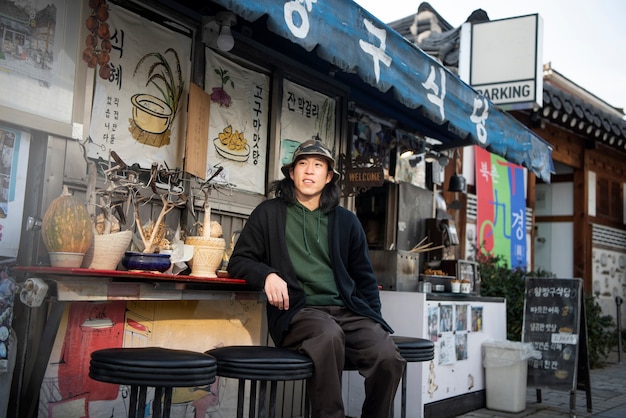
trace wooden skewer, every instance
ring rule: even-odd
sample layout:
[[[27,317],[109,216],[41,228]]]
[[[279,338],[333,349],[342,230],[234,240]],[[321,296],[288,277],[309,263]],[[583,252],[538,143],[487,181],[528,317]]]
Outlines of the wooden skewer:
[[[426,252],[435,250],[440,249],[445,247],[444,245],[440,245],[435,247],[431,247],[429,246],[433,244],[431,243],[429,243],[429,244],[419,248],[411,250],[410,252]]]
[[[425,242],[428,237],[426,235],[422,240],[417,243],[413,248],[419,247],[421,245]]]
[[[439,245],[439,246],[428,248],[423,251],[431,251],[444,248],[446,246],[442,245]]]
[[[433,243],[431,242],[428,243],[420,246],[416,246],[410,251],[413,252],[418,252],[433,245]]]

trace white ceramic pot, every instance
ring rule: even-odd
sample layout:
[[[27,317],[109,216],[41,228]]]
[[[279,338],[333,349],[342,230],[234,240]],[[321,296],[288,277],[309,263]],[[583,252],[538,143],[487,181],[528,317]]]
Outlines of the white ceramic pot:
[[[62,252],[49,252],[50,263],[52,267],[73,268],[80,268],[85,254],[84,253]]]
[[[451,285],[451,289],[452,293],[460,293],[461,287],[461,283],[459,282],[452,282]]]
[[[464,283],[462,282],[460,286],[460,292],[462,293],[469,294],[471,291],[471,283]]]

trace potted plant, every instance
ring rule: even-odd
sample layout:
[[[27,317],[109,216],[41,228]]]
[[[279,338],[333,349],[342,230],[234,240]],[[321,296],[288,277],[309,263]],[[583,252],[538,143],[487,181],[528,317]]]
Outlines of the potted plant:
[[[87,210],[91,219],[93,240],[85,255],[82,265],[85,268],[107,270],[115,270],[129,246],[132,239],[132,230],[122,230],[121,225],[126,220],[122,206],[127,201],[132,188],[128,185],[137,182],[137,174],[127,170],[127,166],[117,155],[113,150],[110,155],[116,164],[103,170],[104,178],[104,185],[100,188],[96,187],[97,179],[97,167],[95,162],[87,158],[85,146],[81,143],[81,147],[88,171],[87,200]]]
[[[165,222],[165,216],[172,211],[185,205],[188,200],[181,185],[181,173],[179,169],[172,170],[153,163],[148,181],[129,184],[132,190],[130,197],[134,211],[134,221],[136,225],[138,239],[134,242],[139,251],[126,253],[122,262],[127,269],[134,270],[154,270],[163,272],[169,269],[171,263],[169,251],[172,250],[172,244]],[[151,201],[156,196],[160,200],[161,208],[156,220],[149,220],[146,224],[142,221],[140,209],[142,205]]]
[[[85,256],[84,267],[98,269],[115,269],[120,261],[127,269],[132,263],[132,269],[144,270],[136,265],[135,260],[150,261],[145,270],[168,270],[170,264],[169,255],[159,254],[164,250],[171,250],[172,245],[166,236],[165,217],[172,209],[185,205],[186,197],[180,186],[180,171],[164,168],[155,163],[150,171],[148,180],[142,180],[139,171],[131,169],[118,155],[114,150],[110,152],[111,162],[100,170],[104,177],[103,187],[97,187],[97,163],[87,158],[84,144],[81,144],[84,156],[88,166],[89,180],[87,190],[88,202],[87,206],[91,217],[94,238],[90,256]],[[151,220],[144,224],[141,218],[140,207],[151,201],[156,195],[161,202],[161,210],[156,220]],[[138,236],[133,241],[133,228],[122,231],[120,226],[126,222],[126,214],[133,208],[133,218]],[[132,241],[139,251],[127,251]]]
[[[224,256],[225,242],[223,236],[221,224],[215,221],[211,221],[211,208],[209,198],[212,190],[219,187],[217,183],[212,181],[221,173],[223,167],[219,166],[208,179],[200,184],[200,189],[204,196],[204,204],[203,202],[204,215],[200,230],[200,235],[194,236],[187,236],[185,240],[186,244],[194,246],[194,253],[190,263],[192,271],[190,275],[204,277],[217,277],[217,271],[221,264]]]

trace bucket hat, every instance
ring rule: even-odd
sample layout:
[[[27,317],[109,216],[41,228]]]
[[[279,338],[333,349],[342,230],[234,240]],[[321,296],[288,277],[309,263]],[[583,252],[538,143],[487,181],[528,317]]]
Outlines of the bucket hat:
[[[289,177],[289,169],[293,167],[294,163],[302,156],[306,156],[315,155],[324,157],[328,162],[330,169],[334,172],[333,181],[337,181],[341,174],[335,170],[335,160],[331,151],[322,141],[315,139],[310,139],[300,144],[296,149],[293,154],[291,162],[282,166],[281,170],[285,177]]]

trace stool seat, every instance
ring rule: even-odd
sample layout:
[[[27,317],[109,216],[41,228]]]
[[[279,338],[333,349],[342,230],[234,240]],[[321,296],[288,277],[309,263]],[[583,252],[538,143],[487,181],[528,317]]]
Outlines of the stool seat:
[[[216,366],[216,360],[205,354],[193,351],[169,349],[160,347],[143,347],[139,348],[127,347],[121,348],[111,348],[98,350],[93,352],[91,358],[96,361],[112,365],[132,366],[144,368],[148,368],[159,367],[171,369],[178,368],[193,368],[211,366]]]
[[[178,375],[185,376],[192,374],[210,374],[215,372],[217,368],[217,363],[215,360],[213,365],[204,367],[190,368],[153,367],[147,368],[143,367],[125,366],[100,362],[92,359],[89,366],[99,370],[142,373],[159,374],[166,374],[174,376]]]
[[[209,355],[193,351],[168,349],[159,347],[147,347],[143,348],[111,348],[98,350],[91,353],[89,377],[95,380],[103,382],[131,386],[128,417],[133,418],[146,416],[145,408],[147,404],[147,387],[155,388],[152,406],[152,418],[165,418],[169,417],[171,406],[172,392],[174,387],[200,387],[207,386],[216,381],[217,363],[216,359]]]
[[[313,363],[309,357],[285,348],[261,346],[228,346],[214,349],[206,352],[217,359],[217,375],[234,378],[247,378],[253,380],[279,381],[290,380],[299,380],[311,377],[313,373]]]
[[[204,386],[211,384],[212,382],[206,379],[210,374],[177,375],[163,374],[156,374],[129,372],[129,373],[118,371],[110,371],[102,370],[90,367],[89,371],[89,375],[92,379],[108,383],[156,387],[156,386],[169,387],[181,387]],[[211,374],[215,376],[215,370]]]
[[[265,416],[266,382],[271,382],[269,401],[269,416],[274,418],[276,406],[276,385],[278,381],[304,380],[313,376],[314,367],[311,359],[307,356],[285,348],[265,346],[243,346],[239,345],[215,348],[206,352],[217,360],[217,376],[239,379],[238,391],[237,418],[243,418],[245,382],[250,381],[249,417],[253,417],[257,408],[256,385],[260,381],[259,391],[258,414],[259,418]],[[304,416],[309,416],[307,411]]]
[[[408,362],[419,362],[432,360],[434,357],[434,344],[432,341],[425,339],[416,337],[396,336],[392,336],[393,341],[395,342],[403,358]]]
[[[430,340],[422,338],[415,337],[399,336],[393,335],[392,339],[398,347],[401,352],[415,352],[413,351],[427,352],[434,351],[434,343]]]

